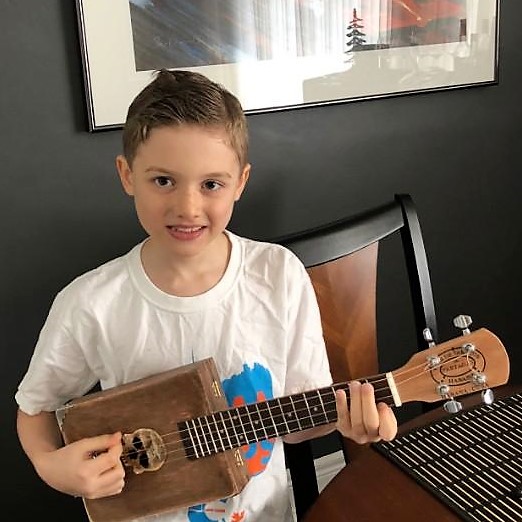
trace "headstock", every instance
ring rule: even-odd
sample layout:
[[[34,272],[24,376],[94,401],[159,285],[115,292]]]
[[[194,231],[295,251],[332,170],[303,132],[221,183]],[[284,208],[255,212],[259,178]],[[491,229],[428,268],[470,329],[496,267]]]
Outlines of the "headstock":
[[[509,377],[509,360],[506,350],[499,338],[484,327],[471,333],[468,327],[472,321],[466,316],[460,316],[455,319],[455,324],[462,329],[463,335],[431,347],[412,356],[408,363],[392,373],[401,402],[417,401],[432,402],[446,400],[445,408],[452,413],[458,411],[462,406],[452,398],[484,390],[487,403],[490,388],[505,384]]]

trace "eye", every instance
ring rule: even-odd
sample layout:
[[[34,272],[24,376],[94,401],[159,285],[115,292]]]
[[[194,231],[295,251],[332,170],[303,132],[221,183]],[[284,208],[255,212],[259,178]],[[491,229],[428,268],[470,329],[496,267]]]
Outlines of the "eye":
[[[168,187],[173,185],[173,183],[171,179],[165,176],[158,176],[153,179],[154,184],[158,186],[159,187]]]
[[[203,183],[203,187],[207,190],[211,191],[215,191],[222,187],[222,184],[214,180],[208,180]]]

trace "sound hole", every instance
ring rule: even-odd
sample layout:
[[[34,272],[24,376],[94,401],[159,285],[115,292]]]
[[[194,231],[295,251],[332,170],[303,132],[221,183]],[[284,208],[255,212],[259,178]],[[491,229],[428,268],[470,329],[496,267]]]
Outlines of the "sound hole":
[[[160,435],[155,430],[144,428],[140,428],[132,433],[123,435],[122,440],[123,447],[122,460],[125,465],[130,468],[137,474],[147,471],[156,471],[163,465],[166,460],[167,451],[164,443]]]

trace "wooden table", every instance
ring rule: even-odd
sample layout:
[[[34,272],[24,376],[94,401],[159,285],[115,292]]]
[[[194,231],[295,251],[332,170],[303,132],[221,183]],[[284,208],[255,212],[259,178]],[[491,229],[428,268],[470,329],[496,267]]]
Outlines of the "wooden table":
[[[340,471],[321,493],[318,499],[304,518],[304,522],[374,522],[383,520],[396,522],[458,522],[462,519],[395,465],[375,450],[369,447],[354,461]],[[401,426],[399,433],[403,433],[449,415],[440,407]],[[518,386],[505,386],[494,390],[497,397],[507,396],[519,391],[522,387]],[[462,401],[465,408],[476,404],[481,400],[477,394]]]

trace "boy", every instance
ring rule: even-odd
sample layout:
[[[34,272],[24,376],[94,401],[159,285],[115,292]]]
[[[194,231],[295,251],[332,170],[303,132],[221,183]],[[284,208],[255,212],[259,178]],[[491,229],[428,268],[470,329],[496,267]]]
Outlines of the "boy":
[[[120,461],[121,433],[107,434],[63,446],[53,411],[70,399],[85,393],[98,381],[104,389],[211,356],[217,365],[229,403],[252,402],[331,384],[316,298],[304,267],[291,252],[279,246],[240,238],[226,230],[235,202],[240,198],[250,174],[246,120],[238,100],[219,85],[196,73],[164,70],[132,101],[123,132],[123,153],[115,162],[124,189],[134,200],[138,218],[149,237],[129,252],[77,278],[57,295],[41,333],[27,373],[16,394],[19,410],[17,427],[21,444],[41,478],[52,487],[67,494],[96,498],[118,494],[124,488],[124,472]],[[289,515],[282,440],[263,442],[264,459],[245,456],[252,478],[240,494],[213,506],[201,505],[164,516],[160,520],[183,521],[211,520],[281,522]],[[284,437],[291,443],[337,430],[360,443],[395,437],[397,426],[393,412],[384,404],[376,405],[371,384],[352,383],[349,411],[345,393],[337,393],[338,421],[335,426],[320,427]]]

